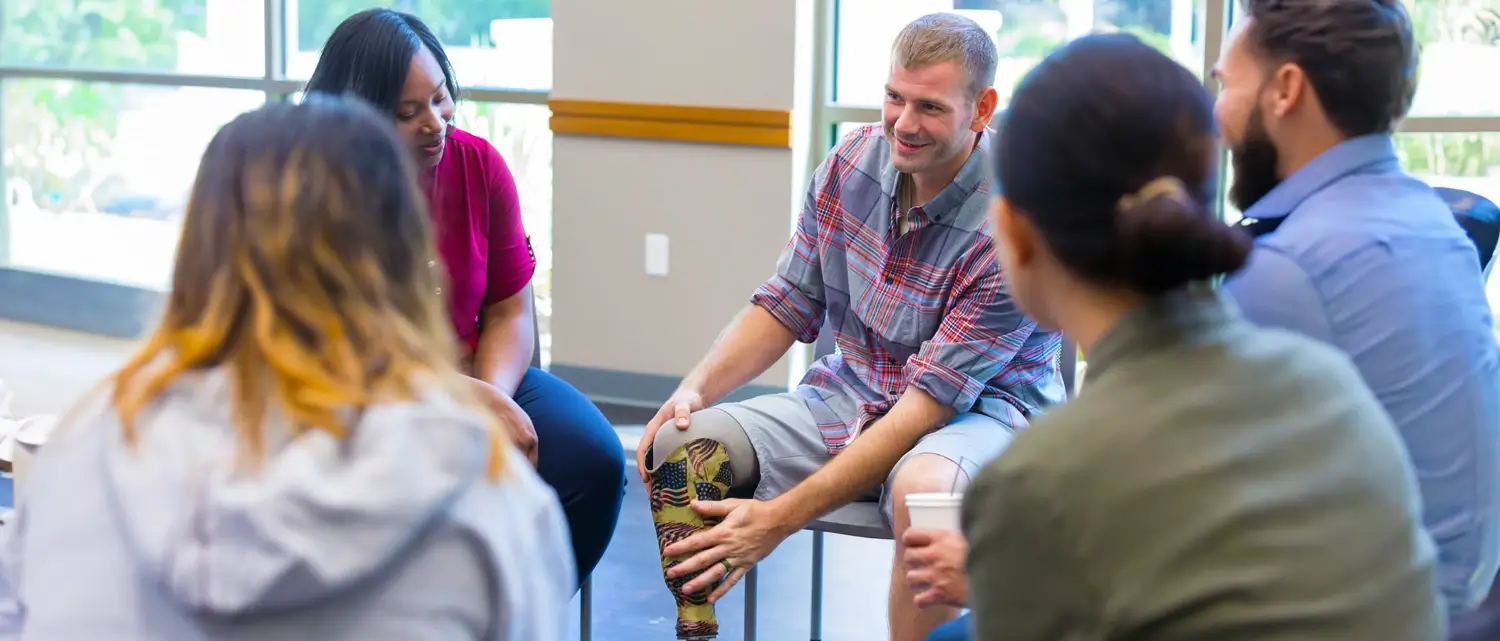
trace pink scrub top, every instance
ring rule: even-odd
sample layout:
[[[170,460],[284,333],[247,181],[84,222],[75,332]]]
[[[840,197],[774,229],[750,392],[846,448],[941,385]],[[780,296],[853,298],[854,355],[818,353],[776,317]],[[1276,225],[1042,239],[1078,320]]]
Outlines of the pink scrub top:
[[[442,158],[428,184],[428,196],[435,228],[438,254],[446,267],[447,282],[439,292],[447,303],[457,336],[465,348],[464,355],[471,355],[478,343],[480,332],[479,318],[484,308],[519,293],[530,283],[536,269],[536,258],[523,225],[515,180],[500,154],[488,141],[458,129],[452,129]]]

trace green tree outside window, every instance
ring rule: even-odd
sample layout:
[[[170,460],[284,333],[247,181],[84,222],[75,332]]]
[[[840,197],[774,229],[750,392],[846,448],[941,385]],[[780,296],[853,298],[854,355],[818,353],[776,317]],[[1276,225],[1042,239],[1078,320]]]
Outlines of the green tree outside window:
[[[550,0],[391,0],[375,3],[364,0],[303,0],[297,5],[298,19],[297,41],[299,50],[310,51],[318,50],[336,26],[350,15],[373,6],[383,6],[416,15],[429,25],[444,44],[470,46],[490,46],[489,25],[494,19],[550,18]]]

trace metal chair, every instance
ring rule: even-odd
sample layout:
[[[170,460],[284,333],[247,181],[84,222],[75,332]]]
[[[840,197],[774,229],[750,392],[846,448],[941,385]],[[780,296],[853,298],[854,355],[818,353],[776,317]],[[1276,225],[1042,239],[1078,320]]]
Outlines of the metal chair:
[[[1073,342],[1064,338],[1059,356],[1059,370],[1064,383],[1067,396],[1071,397],[1077,393],[1079,383],[1077,376],[1079,350]]]
[[[859,501],[843,506],[803,528],[813,534],[812,557],[812,575],[810,621],[810,641],[822,641],[822,618],[824,551],[824,535],[830,533],[879,540],[893,540],[893,532],[880,513],[879,504],[873,501]],[[1064,339],[1059,357],[1059,369],[1069,396],[1075,393],[1075,376],[1077,361],[1077,347],[1070,341]],[[821,358],[833,352],[835,347],[831,332],[822,332],[815,344],[815,358]]]
[[[882,540],[893,540],[893,532],[881,516],[878,502],[862,501],[846,505],[813,522],[805,528],[813,534],[810,630],[810,641],[822,641],[822,618],[824,551],[824,535],[828,533]]]
[[[825,535],[830,533],[879,540],[893,540],[893,532],[880,513],[879,504],[873,501],[858,501],[839,508],[809,524],[804,529],[813,533],[810,629],[812,641],[820,641],[822,637],[823,580]],[[756,623],[757,611],[757,567],[753,565],[746,575],[742,585],[744,592],[744,641],[754,641],[757,637]],[[1058,361],[1062,376],[1070,395],[1073,391],[1077,351],[1071,341],[1065,341]],[[581,597],[583,614],[582,641],[590,641],[590,584],[587,580],[582,589]],[[821,358],[835,351],[836,346],[831,332],[822,332],[816,342],[814,348],[814,358]]]
[[[1458,222],[1476,246],[1482,272],[1487,278],[1494,263],[1497,247],[1500,243],[1500,207],[1488,199],[1469,191],[1435,186],[1434,191],[1448,204]]]
[[[591,641],[592,635],[592,584],[591,577],[586,577],[580,587],[579,595],[580,605],[580,641]],[[543,365],[541,354],[539,319],[536,312],[535,298],[533,293],[533,333],[534,347],[530,365],[535,368],[542,369]]]
[[[813,534],[812,559],[810,637],[811,641],[820,641],[822,637],[822,612],[825,533],[829,533],[873,539],[892,540],[894,535],[880,513],[879,503],[870,501],[859,501],[844,506],[814,521],[805,528]],[[832,332],[821,332],[814,346],[814,358],[818,359],[833,353],[837,347]]]

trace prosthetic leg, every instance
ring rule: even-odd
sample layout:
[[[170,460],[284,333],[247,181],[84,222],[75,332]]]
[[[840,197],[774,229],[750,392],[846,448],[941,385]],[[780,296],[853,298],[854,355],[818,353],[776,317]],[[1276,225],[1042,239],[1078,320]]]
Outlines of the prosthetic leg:
[[[734,481],[727,451],[721,443],[708,439],[698,439],[685,444],[660,463],[650,475],[649,492],[652,513],[661,549],[715,525],[701,518],[690,506],[692,500],[707,501],[723,500]],[[682,587],[694,577],[688,576],[666,581],[676,601],[678,619],[676,630],[678,639],[699,641],[716,638],[719,628],[714,605],[708,602],[709,589],[697,594],[683,594]],[[663,573],[690,557],[684,556],[669,558],[663,555]]]

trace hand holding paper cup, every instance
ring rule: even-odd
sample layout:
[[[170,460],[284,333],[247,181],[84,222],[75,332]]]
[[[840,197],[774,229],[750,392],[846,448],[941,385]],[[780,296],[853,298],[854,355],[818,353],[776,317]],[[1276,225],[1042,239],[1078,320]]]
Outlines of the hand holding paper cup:
[[[961,508],[963,495],[959,493],[919,493],[907,495],[906,502],[909,511],[910,527],[915,528],[923,528],[944,530],[957,532],[961,530]]]
[[[58,421],[58,417],[50,415],[28,417],[19,421],[12,432],[0,441],[0,457],[10,462],[15,494],[18,497],[31,465],[40,447],[45,444]]]

